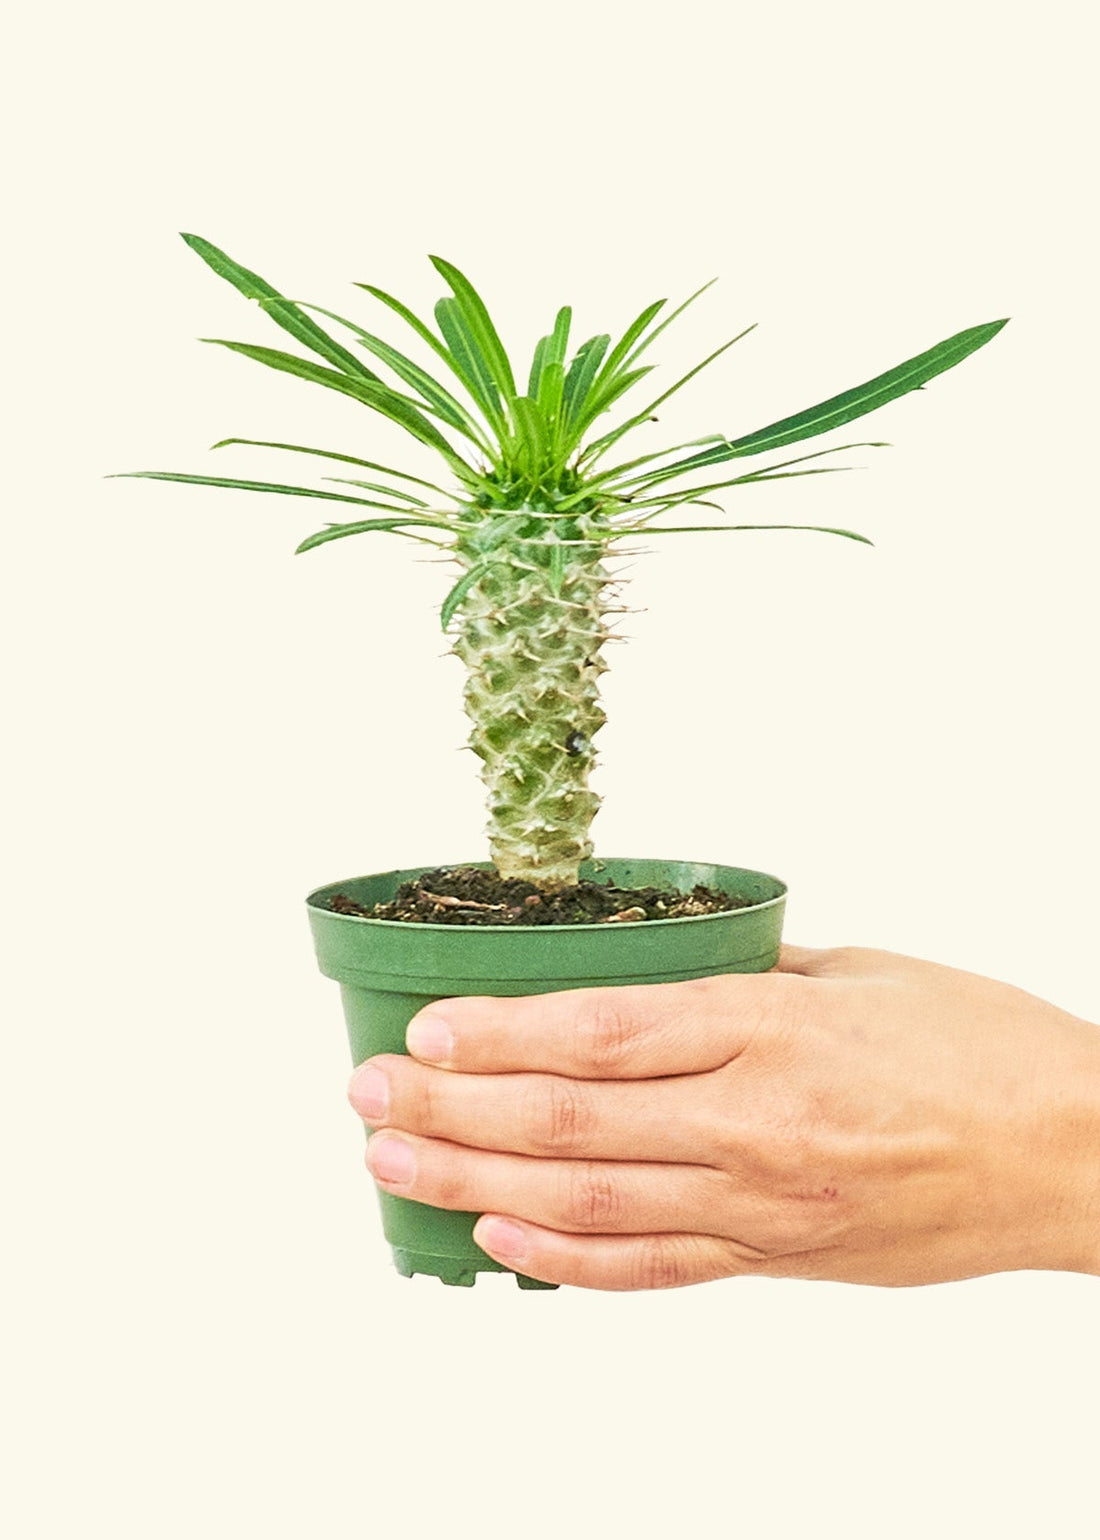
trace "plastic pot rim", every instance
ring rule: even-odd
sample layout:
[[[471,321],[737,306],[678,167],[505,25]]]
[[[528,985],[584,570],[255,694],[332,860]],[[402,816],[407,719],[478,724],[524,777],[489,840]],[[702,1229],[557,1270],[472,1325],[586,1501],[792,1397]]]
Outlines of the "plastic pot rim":
[[[327,907],[327,900],[343,886],[362,881],[364,873],[323,884],[311,892],[306,899],[307,907],[324,912],[328,919],[405,931],[411,930],[446,933],[452,935],[458,930],[492,931],[496,934],[542,934],[560,932],[607,932],[610,922],[602,921],[564,924],[475,926],[463,927],[452,924],[423,921],[390,920],[368,916],[342,914]],[[730,915],[764,911],[785,902],[788,896],[787,884],[773,874],[753,869],[753,874],[774,883],[778,891],[771,898],[733,909],[698,915],[669,916],[665,918],[614,922],[615,930],[653,929],[659,927],[694,925]],[[413,871],[447,870],[463,867],[485,870],[493,870],[492,861],[481,860],[448,863],[438,862],[366,874],[378,878]],[[671,865],[715,866],[725,863],[678,860],[666,862]],[[638,859],[606,856],[590,863],[603,865]],[[645,857],[646,861],[663,862],[667,858]]]

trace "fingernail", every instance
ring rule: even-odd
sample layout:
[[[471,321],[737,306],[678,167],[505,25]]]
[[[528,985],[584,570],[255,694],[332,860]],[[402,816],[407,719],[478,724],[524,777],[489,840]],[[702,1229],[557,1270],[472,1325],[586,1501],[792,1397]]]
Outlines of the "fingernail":
[[[398,1184],[408,1184],[415,1174],[416,1164],[413,1148],[404,1141],[390,1137],[372,1139],[367,1145],[367,1158],[369,1167],[373,1175],[383,1181]]]
[[[406,1035],[406,1045],[410,1053],[419,1059],[434,1063],[441,1063],[450,1059],[454,1046],[454,1038],[448,1023],[440,1016],[427,1011],[417,1015],[409,1024]]]
[[[509,1220],[497,1218],[481,1218],[475,1227],[473,1233],[476,1243],[495,1258],[511,1262],[521,1262],[529,1250],[527,1233],[521,1226]]]
[[[389,1110],[389,1088],[387,1076],[375,1065],[369,1063],[359,1067],[352,1077],[349,1088],[349,1098],[354,1109],[368,1122],[378,1122],[384,1120]]]

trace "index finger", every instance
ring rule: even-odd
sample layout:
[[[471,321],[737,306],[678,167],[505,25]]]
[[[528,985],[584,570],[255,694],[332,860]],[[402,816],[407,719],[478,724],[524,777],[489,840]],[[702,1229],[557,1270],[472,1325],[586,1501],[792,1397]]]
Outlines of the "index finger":
[[[774,1012],[786,1017],[792,996],[806,981],[793,974],[720,975],[672,983],[586,988],[522,997],[459,997],[436,1002],[422,1009],[409,1024],[405,1040],[410,1053],[424,1062],[465,1072],[545,1072],[580,1079],[631,1079],[704,1072],[735,1060]]]

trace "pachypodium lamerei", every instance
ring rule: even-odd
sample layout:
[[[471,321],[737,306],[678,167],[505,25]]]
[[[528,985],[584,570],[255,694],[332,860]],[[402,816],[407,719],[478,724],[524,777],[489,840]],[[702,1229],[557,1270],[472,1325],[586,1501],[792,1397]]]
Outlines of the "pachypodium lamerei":
[[[361,325],[320,307],[292,301],[200,236],[182,238],[211,267],[314,355],[313,359],[261,346],[204,338],[278,370],[341,392],[390,419],[443,458],[453,489],[359,456],[294,444],[234,438],[213,446],[250,445],[309,455],[388,478],[326,477],[354,492],[183,473],[131,472],[135,476],[330,500],[374,510],[378,515],[326,526],[300,543],[299,552],[352,535],[386,530],[444,550],[462,571],[441,605],[441,621],[466,669],[465,703],[488,797],[490,855],[498,871],[550,890],[572,885],[591,850],[590,828],[601,799],[589,786],[596,734],[605,719],[598,688],[618,583],[606,565],[624,538],[692,532],[797,528],[865,540],[853,531],[804,525],[660,525],[655,519],[690,504],[722,509],[709,495],[733,487],[842,469],[815,462],[848,449],[884,446],[864,441],[782,459],[743,474],[711,479],[712,468],[786,447],[839,427],[926,383],[987,343],[1006,322],[1000,320],[969,328],[856,388],[739,438],[715,434],[604,466],[604,457],[676,391],[754,328],[727,341],[639,411],[594,438],[593,425],[652,370],[638,358],[710,283],[666,316],[664,300],[648,305],[614,344],[607,333],[591,337],[570,354],[571,308],[560,308],[551,331],[537,343],[524,391],[481,297],[461,271],[439,257],[430,259],[451,292],[435,306],[436,332],[397,299],[371,284],[357,285],[398,315],[455,378],[458,392]],[[331,319],[412,393],[389,383],[313,318]]]

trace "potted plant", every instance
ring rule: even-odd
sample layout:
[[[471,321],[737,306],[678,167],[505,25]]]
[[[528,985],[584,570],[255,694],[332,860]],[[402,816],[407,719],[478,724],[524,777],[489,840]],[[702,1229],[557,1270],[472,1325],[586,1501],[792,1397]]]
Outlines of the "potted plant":
[[[450,995],[524,994],[595,985],[660,982],[772,968],[777,960],[786,888],[767,874],[713,864],[640,858],[594,860],[589,828],[601,800],[589,787],[596,734],[605,720],[598,691],[616,586],[606,562],[622,541],[636,536],[774,528],[806,528],[862,541],[853,531],[809,526],[656,522],[683,507],[719,508],[711,495],[732,487],[828,472],[821,460],[863,442],[790,455],[733,476],[721,469],[735,461],[781,451],[866,415],[952,367],[994,337],[1004,320],[968,328],[865,384],[734,439],[716,434],[623,459],[619,444],[677,390],[748,333],[730,339],[639,410],[606,429],[603,416],[651,372],[640,360],[654,341],[710,284],[668,314],[663,300],[647,306],[616,340],[603,333],[570,350],[571,309],[561,308],[520,381],[479,294],[457,267],[431,258],[451,292],[435,306],[435,331],[387,291],[358,284],[402,320],[442,365],[442,379],[354,321],[288,298],[204,239],[185,234],[187,245],[314,356],[207,338],[259,363],[351,397],[399,426],[441,458],[448,485],[356,455],[295,444],[229,438],[214,447],[254,444],[341,465],[325,488],[181,473],[132,471],[129,475],[325,500],[355,507],[354,519],[326,526],[300,543],[300,553],[354,535],[387,531],[446,552],[460,571],[441,603],[440,620],[466,670],[465,703],[488,797],[490,860],[373,874],[319,887],[306,901],[321,969],[341,984],[353,1060],[403,1050],[406,1025],[421,1006]],[[437,1210],[382,1192],[383,1224],[400,1273],[431,1273],[451,1284],[470,1284],[480,1271],[506,1271],[472,1241],[474,1215]],[[342,328],[349,342],[339,341],[314,318],[319,314]],[[386,369],[396,385],[367,365],[364,354]],[[547,1287],[520,1275],[521,1286]]]

